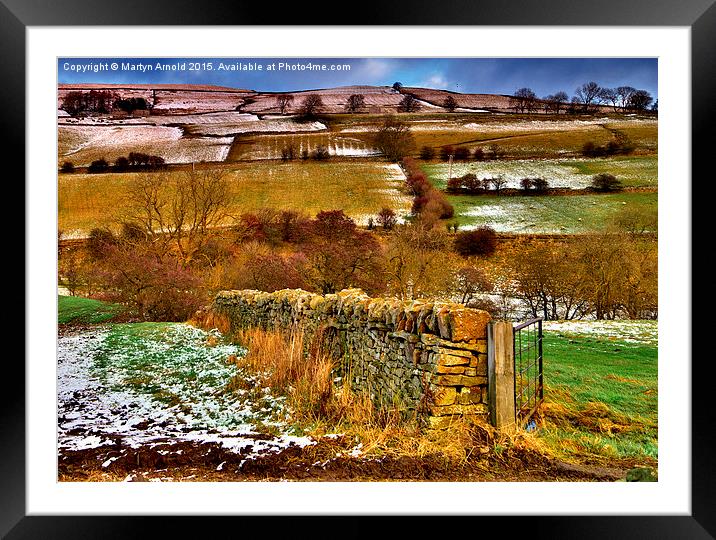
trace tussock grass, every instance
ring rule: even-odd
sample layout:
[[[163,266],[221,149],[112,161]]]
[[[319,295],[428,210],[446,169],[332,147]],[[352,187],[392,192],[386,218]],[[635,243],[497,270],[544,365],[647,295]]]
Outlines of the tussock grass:
[[[245,357],[234,359],[238,366],[261,375],[272,388],[287,390],[293,421],[313,436],[340,433],[355,440],[361,455],[372,458],[409,456],[414,457],[438,456],[447,463],[457,466],[487,456],[506,462],[526,452],[551,454],[550,449],[543,441],[529,433],[501,434],[487,423],[477,424],[457,420],[446,430],[429,430],[423,428],[414,413],[407,413],[399,402],[376,406],[367,391],[356,391],[348,384],[334,385],[334,362],[317,343],[307,343],[305,334],[299,330],[286,332],[246,329],[233,334],[235,339],[249,350]],[[349,374],[343,379],[350,380]]]

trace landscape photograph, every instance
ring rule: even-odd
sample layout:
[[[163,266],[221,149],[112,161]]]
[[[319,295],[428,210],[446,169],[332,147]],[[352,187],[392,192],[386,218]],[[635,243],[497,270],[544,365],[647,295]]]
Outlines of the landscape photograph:
[[[658,482],[658,60],[649,58],[80,58],[57,58],[57,480],[63,482]]]

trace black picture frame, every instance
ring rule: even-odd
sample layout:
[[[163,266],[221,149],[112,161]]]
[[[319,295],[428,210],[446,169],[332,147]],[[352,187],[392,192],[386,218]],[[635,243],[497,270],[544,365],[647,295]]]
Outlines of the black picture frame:
[[[403,0],[379,3],[361,3],[361,9],[351,16],[350,25],[489,25],[684,26],[692,28],[692,106],[699,114],[692,114],[692,169],[706,171],[712,150],[709,141],[710,126],[713,121],[716,90],[712,56],[716,23],[715,0],[692,0],[654,3],[648,0],[604,0],[597,4],[587,0],[468,1],[416,2]],[[678,360],[686,366],[691,365],[692,381],[692,498],[692,514],[687,516],[582,516],[482,517],[481,527],[495,524],[509,531],[521,530],[534,538],[716,538],[716,452],[713,429],[716,417],[708,400],[713,382],[713,362],[705,357],[693,362],[689,336],[684,358]],[[119,538],[163,535],[184,536],[189,530],[187,521],[207,518],[48,516],[25,516],[25,375],[21,365],[16,375],[0,395],[0,436],[2,452],[0,459],[0,534],[9,538]],[[0,65],[3,78],[0,94],[4,106],[0,121],[8,155],[23,156],[25,148],[25,31],[28,26],[138,25],[135,9],[118,9],[121,4],[88,0],[70,0],[52,3],[41,0],[0,0]],[[141,3],[141,25],[278,25],[261,3],[175,0],[154,0]],[[337,524],[334,517],[320,517],[320,528],[333,533],[364,536],[374,530],[373,517],[343,517]],[[310,10],[298,10],[280,23],[296,25],[335,24],[339,18],[318,3]],[[262,517],[211,517],[211,527],[230,527],[241,519],[241,530],[267,526]],[[316,532],[312,517],[270,518],[270,530],[299,527]],[[448,517],[453,534],[484,534],[462,517]],[[400,520],[403,534],[426,527],[423,516]]]

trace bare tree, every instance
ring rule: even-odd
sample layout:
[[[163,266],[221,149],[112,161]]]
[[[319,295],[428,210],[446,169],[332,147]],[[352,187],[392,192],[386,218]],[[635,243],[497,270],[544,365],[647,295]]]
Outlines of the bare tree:
[[[502,176],[498,176],[490,179],[489,180],[495,192],[499,194],[500,190],[505,186],[507,182],[505,178]]]
[[[630,86],[620,86],[615,89],[617,95],[619,106],[625,109],[628,107],[630,99],[632,95],[636,90],[636,89]]]
[[[140,177],[130,188],[124,222],[131,223],[140,228],[145,236],[154,247],[157,255],[161,256],[174,249],[180,261],[185,265],[191,261],[208,239],[208,231],[220,225],[226,217],[229,200],[228,183],[222,171],[208,169],[199,171],[187,171],[180,175],[154,174]]]
[[[562,91],[557,91],[553,96],[555,107],[555,111],[558,115],[563,104],[566,107],[569,98],[566,92]]]
[[[565,92],[558,92],[555,94],[551,94],[546,96],[542,99],[544,106],[545,112],[553,112],[559,114],[563,104],[567,101],[568,97]]]
[[[415,148],[415,142],[408,124],[399,120],[393,116],[389,116],[384,119],[382,126],[373,136],[373,146],[382,152],[389,160],[398,161],[410,153]]]
[[[389,208],[384,208],[377,214],[377,223],[382,226],[386,230],[392,230],[397,223],[397,216],[393,210]]]
[[[399,104],[397,108],[398,112],[404,112],[408,113],[410,112],[414,112],[420,109],[420,105],[417,99],[413,96],[407,93],[402,99]]]
[[[637,90],[629,97],[629,108],[638,111],[642,111],[646,110],[653,101],[652,97],[647,91],[643,90]]]
[[[352,94],[348,99],[345,107],[346,111],[351,113],[355,113],[362,109],[366,106],[365,100],[365,96],[362,94]]]
[[[276,100],[277,106],[281,115],[285,114],[287,110],[294,101],[294,96],[290,94],[280,94],[276,96]]]
[[[601,93],[600,91],[600,96],[603,101],[611,103],[616,113],[619,101],[619,97],[618,93],[616,89],[608,88],[602,88]]]
[[[319,94],[309,94],[304,97],[301,103],[299,110],[299,114],[305,118],[309,118],[313,117],[320,112],[323,106],[323,102]]]
[[[581,104],[583,111],[588,112],[592,107],[592,106],[600,102],[600,96],[602,89],[596,82],[591,81],[591,82],[586,83],[576,89],[575,94],[576,102]]]
[[[455,99],[452,95],[448,95],[445,99],[443,103],[443,107],[447,109],[450,112],[454,112],[458,105],[457,101]]]
[[[532,89],[525,87],[519,89],[515,92],[513,101],[515,110],[519,110],[519,112],[533,112],[536,110],[537,98],[535,93]]]

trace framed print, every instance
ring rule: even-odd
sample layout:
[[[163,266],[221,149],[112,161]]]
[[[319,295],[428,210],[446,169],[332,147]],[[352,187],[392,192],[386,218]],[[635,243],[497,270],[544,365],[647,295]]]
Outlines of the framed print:
[[[160,1],[143,7],[141,24],[120,10],[79,1],[49,8],[6,0],[1,6],[6,108],[3,120],[13,155],[20,155],[23,137],[26,160],[26,383],[8,385],[3,412],[1,531],[12,538],[158,530],[183,532],[186,517],[234,516],[261,528],[260,516],[331,519],[341,516],[358,527],[377,515],[521,518],[536,535],[713,538],[713,414],[707,405],[708,363],[691,360],[691,170],[705,159],[714,83],[709,51],[716,10],[707,0],[659,10],[640,2],[589,9],[586,5],[460,6],[384,6],[377,21],[363,8],[349,27],[309,19],[305,12],[277,27],[254,6],[172,6]]]

